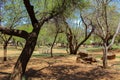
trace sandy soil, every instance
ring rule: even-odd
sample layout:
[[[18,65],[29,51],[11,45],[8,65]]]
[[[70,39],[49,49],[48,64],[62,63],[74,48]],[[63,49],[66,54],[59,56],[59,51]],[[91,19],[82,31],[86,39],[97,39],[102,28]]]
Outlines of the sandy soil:
[[[115,58],[117,59],[113,60],[108,61],[109,65],[109,67],[108,69],[104,69],[100,66],[102,66],[102,62],[99,58],[99,62],[91,64],[77,63],[76,62],[76,56],[72,55],[68,55],[70,56],[59,56],[51,58],[49,57],[32,57],[29,62],[27,67],[26,74],[26,80],[120,80],[120,60],[119,60],[120,58]],[[17,59],[17,57],[10,57],[8,61],[3,63],[4,62],[0,62],[0,80],[8,80],[9,76],[12,72],[14,66]],[[17,53],[18,53],[19,55],[20,51],[9,51],[9,55],[13,55]],[[102,52],[93,52],[89,54],[102,54]],[[115,51],[114,54],[115,52],[117,56],[120,56],[120,52]]]

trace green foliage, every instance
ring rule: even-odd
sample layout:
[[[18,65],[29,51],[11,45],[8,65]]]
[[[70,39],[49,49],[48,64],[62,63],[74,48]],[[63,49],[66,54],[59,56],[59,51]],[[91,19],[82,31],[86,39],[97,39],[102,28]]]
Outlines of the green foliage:
[[[120,45],[113,44],[115,45],[112,46],[112,50],[119,50],[120,49]]]
[[[79,2],[78,7],[80,10],[80,11],[85,10],[89,8],[91,3],[90,2],[89,0],[77,0],[79,1],[78,4]]]
[[[58,36],[57,40],[56,41],[56,42],[61,43],[67,43],[66,36],[64,33],[60,33]]]
[[[4,25],[4,26],[8,27],[12,27],[12,28],[19,24],[20,24],[21,19],[23,15],[23,11],[25,8],[23,6],[22,2],[18,0],[7,0],[4,2],[3,3],[1,11],[2,17],[2,22]],[[25,10],[24,13],[26,12]]]
[[[52,44],[56,33],[56,28],[54,24],[52,23],[47,23],[49,24],[44,24],[44,26],[42,28],[38,38],[37,44],[45,45],[48,44]],[[57,38],[56,42],[61,43],[66,43],[66,37],[64,33],[59,33]]]
[[[33,28],[31,24],[23,24],[25,25],[18,26],[17,29],[22,30],[24,30],[28,32],[29,34],[31,32]]]
[[[120,59],[120,56],[116,56],[116,57]]]
[[[50,34],[51,28],[50,30],[48,26],[52,26],[51,27],[53,26],[49,24],[50,25],[45,24],[44,27],[42,27],[41,31],[40,31],[38,39],[37,44],[45,45],[46,44],[51,44],[54,38],[54,36]]]
[[[89,38],[85,43],[86,45],[90,45],[91,44],[91,40]]]
[[[22,4],[23,2],[19,0],[6,0],[4,3],[4,7],[2,11],[2,15],[3,13],[4,15],[2,19],[2,20],[6,26],[10,26],[11,25],[11,21],[12,22],[14,21],[15,18],[15,21],[14,23],[12,23],[12,24],[17,25],[19,24],[19,27],[16,27],[17,29],[24,30],[30,33],[32,30],[33,29],[31,25],[25,23],[30,21],[29,20],[28,14],[26,14],[26,11],[23,4]],[[67,19],[76,19],[75,15],[75,10],[78,9],[83,13],[85,14],[85,16],[89,14],[89,17],[94,18],[94,14],[96,3],[95,5],[93,0],[65,0],[66,7],[64,9],[66,10],[59,16],[63,16]],[[42,17],[40,16],[50,15],[50,13],[60,10],[60,5],[61,7],[63,3],[61,2],[64,0],[34,0],[30,0],[32,5],[34,5],[34,9],[36,14],[37,19],[39,20]],[[42,28],[37,42],[39,43],[37,44],[51,44],[53,42],[56,31],[55,25],[52,23],[46,23],[44,26],[44,28]],[[116,9],[118,9],[117,8],[115,4],[112,4],[107,7],[109,15],[108,18],[109,25],[113,28],[111,28],[112,30],[110,31],[113,31],[115,27],[116,27],[118,22],[118,18],[120,15],[120,13],[119,15]],[[85,34],[83,29],[82,29],[83,27],[76,28],[75,26],[73,27],[72,28],[72,32],[77,36],[77,40],[80,42],[84,37],[82,36]],[[58,42],[62,43],[66,43],[66,37],[64,33],[60,33],[58,36],[57,41]],[[95,42],[100,42],[101,40],[99,41],[98,37],[94,39],[92,38],[88,40],[87,40],[86,44],[90,44],[92,39]],[[14,37],[18,40],[23,41],[21,38]],[[24,17],[21,22],[21,19],[18,19],[22,17]],[[60,28],[64,28],[64,26],[60,23],[63,26]],[[92,21],[95,22],[96,20]],[[15,23],[16,21],[18,22],[16,23]],[[91,14],[92,12],[92,16]],[[111,16],[112,14],[112,18]],[[27,21],[26,20],[27,17]]]
[[[120,41],[120,34],[118,34],[117,38],[116,36],[115,44],[119,45]]]

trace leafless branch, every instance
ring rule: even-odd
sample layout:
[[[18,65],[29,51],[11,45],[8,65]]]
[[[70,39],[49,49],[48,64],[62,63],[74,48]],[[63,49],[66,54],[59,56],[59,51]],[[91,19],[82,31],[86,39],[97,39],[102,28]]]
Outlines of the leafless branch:
[[[115,33],[113,36],[112,40],[108,47],[108,48],[112,46],[114,42],[116,37],[120,30],[120,23],[119,23]]]
[[[87,28],[88,26],[84,20],[81,14],[80,14],[82,22],[84,23],[85,27],[85,39],[87,36]]]
[[[35,16],[34,8],[35,7],[30,4],[30,0],[23,0],[27,11],[32,23],[33,27],[35,27],[35,24],[33,23],[38,23],[38,21]]]
[[[77,51],[79,49],[80,45],[82,45],[91,35],[94,31],[95,29],[95,27],[92,23],[91,21],[89,25],[93,26],[92,27],[92,28],[91,32],[87,35],[88,36],[84,38],[78,45],[76,49]]]

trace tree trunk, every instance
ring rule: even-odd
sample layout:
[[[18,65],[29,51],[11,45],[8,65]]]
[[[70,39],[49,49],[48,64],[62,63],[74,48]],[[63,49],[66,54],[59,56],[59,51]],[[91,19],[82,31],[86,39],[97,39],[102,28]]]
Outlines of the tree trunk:
[[[51,47],[51,51],[50,52],[52,58],[53,56],[53,47],[55,42],[54,41]]]
[[[68,41],[68,46],[70,54],[75,54],[73,55],[77,54],[76,46],[78,45],[74,45],[73,40],[72,39]]]
[[[103,56],[103,68],[107,68],[108,64],[107,66],[107,58],[108,48],[106,43],[104,43]]]
[[[22,52],[17,61],[12,74],[10,78],[10,80],[22,80],[22,79],[25,75],[24,76],[26,68],[26,67],[29,60],[34,50],[36,43],[38,35],[39,32],[37,32],[38,31],[40,30],[37,30],[36,32],[33,32],[30,34],[26,41],[25,47],[24,48]]]
[[[53,51],[52,53],[54,45],[54,44],[56,41],[58,34],[59,30],[57,30],[57,32],[55,36],[54,40],[51,47],[51,51],[50,54],[51,52],[51,57],[53,57]]]
[[[4,50],[4,56],[3,61],[7,61],[7,46],[8,42],[5,41],[4,44],[3,48]]]
[[[70,54],[77,54],[73,51],[75,50],[71,47],[69,48],[70,50]]]
[[[68,34],[70,33],[66,33],[68,44],[68,46],[70,54],[77,54],[75,53],[74,52],[74,48],[73,37],[72,33]]]
[[[70,52],[70,54],[76,55],[77,53],[77,51],[72,49]]]
[[[77,54],[77,50],[76,49],[75,51],[76,47],[72,42],[72,41],[68,43],[69,47],[69,50],[70,54],[76,55]]]

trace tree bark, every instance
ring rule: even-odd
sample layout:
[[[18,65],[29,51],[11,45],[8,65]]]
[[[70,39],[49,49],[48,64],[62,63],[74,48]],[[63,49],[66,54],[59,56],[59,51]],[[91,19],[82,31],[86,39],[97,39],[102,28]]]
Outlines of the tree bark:
[[[73,38],[73,34],[72,33],[68,33],[66,34],[68,42],[68,46],[70,54],[77,54],[75,53],[74,52],[74,47]]]
[[[3,51],[4,55],[3,61],[7,61],[7,50],[8,44],[11,38],[12,38],[12,34],[7,40],[6,36],[4,40],[3,36],[2,38],[4,42],[3,49],[4,53]]]
[[[104,43],[103,56],[103,68],[107,68],[108,64],[107,66],[107,58],[108,48],[106,43]]]
[[[39,29],[35,32],[30,33],[30,34],[27,40],[26,41],[25,47],[24,48],[21,54],[18,59],[14,68],[14,70],[10,78],[10,80],[22,80],[22,79],[25,75],[24,76],[26,68],[26,67],[29,60],[34,50],[36,43],[38,35],[40,29]]]
[[[8,42],[6,41],[5,40],[3,48],[4,54],[4,56],[3,61],[7,61],[7,46]]]

